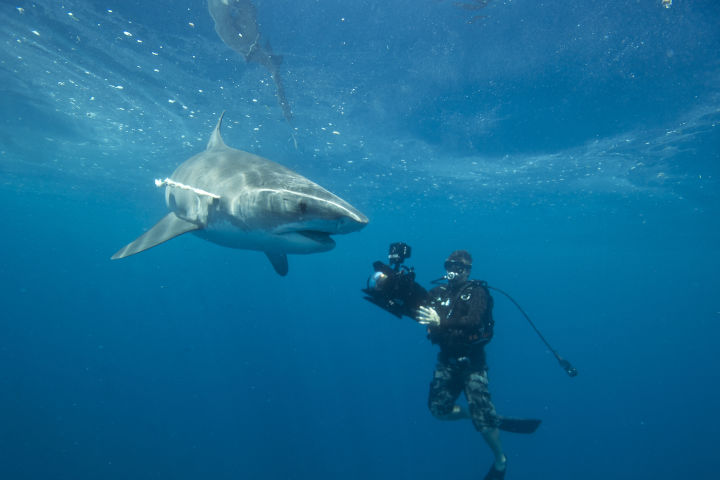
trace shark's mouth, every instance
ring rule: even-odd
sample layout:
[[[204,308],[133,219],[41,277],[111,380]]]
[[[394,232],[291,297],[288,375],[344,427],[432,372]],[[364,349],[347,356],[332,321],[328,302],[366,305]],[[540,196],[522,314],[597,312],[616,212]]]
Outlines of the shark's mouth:
[[[317,231],[311,230],[302,230],[294,232],[303,236],[316,243],[326,245],[335,245],[335,241],[329,236],[331,235],[326,232]]]

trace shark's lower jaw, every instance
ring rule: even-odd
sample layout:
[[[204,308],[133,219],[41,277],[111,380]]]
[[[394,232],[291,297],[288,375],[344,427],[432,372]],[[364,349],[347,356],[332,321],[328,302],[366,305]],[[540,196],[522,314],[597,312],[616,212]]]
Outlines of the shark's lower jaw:
[[[276,251],[291,254],[307,254],[332,250],[337,245],[327,232],[308,230],[298,230],[285,232],[280,234],[261,231],[245,231],[234,228],[213,228],[209,229],[200,229],[193,233],[211,242],[231,248],[257,250],[268,252]]]
[[[329,233],[318,231],[307,230],[301,231],[294,232],[318,244],[325,244],[329,246],[329,249],[335,247],[335,241],[331,238]]]
[[[281,237],[286,237],[289,243],[296,251],[292,252],[288,249],[288,253],[309,253],[327,251],[331,250],[335,247],[336,243],[327,232],[323,232],[310,230],[300,230],[302,231],[289,232],[281,235]]]

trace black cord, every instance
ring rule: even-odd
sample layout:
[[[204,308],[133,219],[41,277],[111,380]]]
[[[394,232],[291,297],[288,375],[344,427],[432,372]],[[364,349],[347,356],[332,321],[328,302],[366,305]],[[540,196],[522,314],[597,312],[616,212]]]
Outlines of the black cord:
[[[575,377],[578,373],[577,369],[567,360],[561,357],[553,347],[552,347],[517,301],[516,301],[506,292],[498,288],[487,285],[487,288],[497,291],[507,297],[518,309],[526,319],[542,341],[552,353],[558,361],[561,366],[570,377]]]

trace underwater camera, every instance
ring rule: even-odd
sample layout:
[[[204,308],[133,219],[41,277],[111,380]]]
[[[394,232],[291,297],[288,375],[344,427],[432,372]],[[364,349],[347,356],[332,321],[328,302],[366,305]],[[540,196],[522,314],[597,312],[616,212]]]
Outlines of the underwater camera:
[[[392,243],[389,247],[388,261],[391,266],[396,270],[403,264],[405,260],[411,256],[411,247],[403,242]],[[408,270],[412,271],[412,267]]]
[[[390,245],[388,255],[388,264],[378,261],[373,263],[374,272],[368,279],[366,288],[361,290],[366,294],[365,299],[400,318],[404,315],[414,317],[415,311],[421,306],[427,302],[428,295],[426,290],[415,281],[415,273],[413,268],[403,265],[404,261],[411,256],[411,247],[404,243],[398,242]]]

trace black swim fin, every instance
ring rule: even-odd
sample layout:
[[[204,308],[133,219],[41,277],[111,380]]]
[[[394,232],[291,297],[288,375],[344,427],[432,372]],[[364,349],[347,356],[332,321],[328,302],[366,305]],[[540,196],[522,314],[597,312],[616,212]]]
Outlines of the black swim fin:
[[[505,417],[500,417],[500,423],[498,427],[501,430],[514,433],[529,434],[535,432],[541,423],[541,420],[537,419],[528,419]]]

